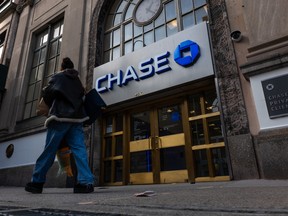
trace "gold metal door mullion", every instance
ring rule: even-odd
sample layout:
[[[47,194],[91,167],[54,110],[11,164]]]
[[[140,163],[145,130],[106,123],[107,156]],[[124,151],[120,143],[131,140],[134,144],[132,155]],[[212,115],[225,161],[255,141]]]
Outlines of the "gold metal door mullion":
[[[211,150],[210,148],[206,148],[207,162],[208,164],[209,176],[214,178],[215,174],[213,167]],[[202,120],[205,144],[209,144],[210,143],[209,138],[209,133],[207,120],[206,115]],[[204,115],[206,114],[205,105],[205,100],[203,95],[200,99],[201,107],[201,111],[202,115]]]
[[[114,135],[112,135],[112,142],[111,149],[112,147],[111,152],[111,173],[112,171],[111,176],[112,183],[114,182],[115,178],[115,167],[116,169],[115,162],[115,157],[116,141],[116,136]],[[117,121],[113,121],[113,126],[116,122]],[[114,129],[114,125],[113,128],[113,132],[115,131]]]
[[[187,98],[186,98],[181,105],[182,117],[183,130],[184,134],[185,142],[185,149],[186,165],[188,172],[188,181],[191,183],[195,183],[195,167],[192,149],[193,142],[192,144],[192,138],[190,128],[189,114],[188,103]]]
[[[209,149],[206,149],[207,159],[208,164],[209,176],[212,177],[210,178],[215,177],[215,171],[212,157],[212,153],[211,148],[207,148]]]
[[[105,136],[104,136],[103,136],[101,144],[102,144],[101,147],[101,154],[100,158],[101,156],[100,171],[100,184],[104,184],[104,173],[105,165],[104,161],[105,163],[104,157],[105,159],[105,153],[106,143]],[[106,134],[107,121],[107,118],[105,118],[103,122],[102,134],[106,135],[104,134]]]
[[[159,133],[158,126],[159,128],[158,119],[158,110],[159,109],[156,108],[152,109],[150,118],[151,128],[151,136],[154,138],[152,142],[152,167],[154,183],[160,183],[160,150],[158,145],[159,145],[158,141]]]
[[[131,135],[130,126],[130,116],[128,112],[124,113],[123,114],[123,184],[127,185],[130,181],[130,139]]]

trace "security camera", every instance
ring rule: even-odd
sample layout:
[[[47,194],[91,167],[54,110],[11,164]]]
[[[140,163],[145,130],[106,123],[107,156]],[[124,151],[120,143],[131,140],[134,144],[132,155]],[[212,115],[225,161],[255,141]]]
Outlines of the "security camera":
[[[242,35],[240,31],[238,30],[234,31],[230,34],[232,40],[236,42],[238,42],[242,39]]]

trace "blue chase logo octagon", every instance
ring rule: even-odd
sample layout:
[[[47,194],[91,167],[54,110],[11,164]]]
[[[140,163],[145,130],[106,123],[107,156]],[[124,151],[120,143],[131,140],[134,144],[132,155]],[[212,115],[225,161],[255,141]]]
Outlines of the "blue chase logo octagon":
[[[190,40],[186,40],[186,41],[181,42],[177,47],[174,52],[174,59],[176,63],[182,66],[187,67],[192,65],[197,61],[200,56],[200,49],[197,43],[194,42]],[[184,57],[184,53],[188,53],[186,52],[190,52],[190,54],[185,56]]]

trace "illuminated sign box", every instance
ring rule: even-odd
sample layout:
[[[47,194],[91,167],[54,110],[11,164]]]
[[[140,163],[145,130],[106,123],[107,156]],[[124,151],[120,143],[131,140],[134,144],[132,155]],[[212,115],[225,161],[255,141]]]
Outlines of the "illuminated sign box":
[[[174,35],[147,46],[143,48],[95,68],[93,78],[93,85],[107,105],[111,105],[135,98],[143,96],[170,88],[174,87],[214,75],[213,64],[211,52],[209,35],[207,23],[203,22],[189,29],[180,32]]]

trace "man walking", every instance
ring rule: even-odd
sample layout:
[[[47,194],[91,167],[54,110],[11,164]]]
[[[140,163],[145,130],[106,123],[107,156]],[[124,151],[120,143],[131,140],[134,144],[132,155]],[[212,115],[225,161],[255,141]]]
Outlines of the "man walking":
[[[79,73],[74,68],[74,63],[67,57],[63,59],[61,66],[61,72],[53,76],[49,82],[48,86],[43,89],[43,98],[45,102],[50,108],[47,120],[45,122],[47,129],[46,143],[44,150],[37,160],[34,169],[31,182],[26,184],[25,190],[32,193],[42,193],[43,187],[46,180],[46,174],[54,162],[56,153],[62,140],[65,140],[72,152],[74,157],[77,169],[77,183],[74,187],[74,193],[89,193],[94,191],[94,177],[88,165],[88,160],[84,141],[83,122],[88,119],[83,106],[83,97],[85,91],[79,78]]]

